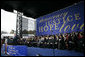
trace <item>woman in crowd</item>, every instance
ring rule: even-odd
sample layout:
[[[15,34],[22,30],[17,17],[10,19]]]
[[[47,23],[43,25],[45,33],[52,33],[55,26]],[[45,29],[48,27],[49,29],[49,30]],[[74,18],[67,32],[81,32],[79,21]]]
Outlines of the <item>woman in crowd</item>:
[[[72,48],[72,38],[71,34],[69,34],[68,41],[68,49],[71,50]]]
[[[74,46],[75,50],[78,50],[78,41],[79,43],[77,35],[78,34],[74,33],[74,44],[75,48]]]
[[[77,36],[78,36],[78,42],[79,40],[78,45],[78,51],[82,52],[84,48],[83,49],[84,45],[84,36],[82,32],[79,32]]]
[[[60,48],[63,49],[65,49],[66,48],[64,38],[61,33],[60,37],[61,36],[60,44]]]
[[[68,42],[67,44],[68,40],[68,33],[64,33],[66,34],[63,34],[63,36],[65,44],[65,48],[68,49]]]
[[[61,49],[61,45],[60,40],[61,42],[61,36],[59,35],[58,45],[58,49]]]

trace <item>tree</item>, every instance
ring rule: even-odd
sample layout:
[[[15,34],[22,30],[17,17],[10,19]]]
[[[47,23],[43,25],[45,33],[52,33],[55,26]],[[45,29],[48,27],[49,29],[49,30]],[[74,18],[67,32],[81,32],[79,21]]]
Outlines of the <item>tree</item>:
[[[3,31],[1,31],[1,34],[7,34],[7,32]]]
[[[35,34],[36,31],[34,29],[33,31],[31,30],[27,32],[29,33],[27,34]]]
[[[28,34],[28,31],[27,30],[23,30],[22,33],[23,34]]]
[[[14,34],[14,32],[16,31],[12,30],[11,29],[10,34]]]
[[[22,34],[35,34],[36,31],[35,30],[31,31],[33,30],[27,31],[28,30],[24,30],[23,29]]]

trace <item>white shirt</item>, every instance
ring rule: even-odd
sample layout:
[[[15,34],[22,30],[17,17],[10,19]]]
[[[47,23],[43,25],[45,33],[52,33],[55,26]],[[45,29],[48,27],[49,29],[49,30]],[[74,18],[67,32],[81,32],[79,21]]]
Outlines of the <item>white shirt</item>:
[[[5,43],[7,43],[7,39],[5,39]]]

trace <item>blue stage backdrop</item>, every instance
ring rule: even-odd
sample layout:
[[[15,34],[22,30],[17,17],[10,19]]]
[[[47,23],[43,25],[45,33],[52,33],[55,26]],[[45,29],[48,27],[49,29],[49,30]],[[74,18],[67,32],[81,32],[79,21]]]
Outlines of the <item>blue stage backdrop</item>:
[[[37,36],[44,35],[53,35],[51,34],[55,35],[53,34],[63,33],[67,33],[80,31],[84,31],[84,2],[82,1],[78,3],[73,5],[60,10],[47,15],[37,18],[36,24],[37,22],[36,34]]]
[[[10,56],[28,56],[28,47],[24,45],[20,46],[22,45],[18,45],[12,46],[14,45],[8,45],[7,48],[7,52],[8,52]]]
[[[80,52],[76,52],[75,50],[58,50],[56,49],[52,50],[54,49],[43,48],[29,47],[28,47],[24,45],[20,46],[22,45],[14,45],[16,46],[12,45],[8,45],[7,48],[7,54],[8,52],[10,56],[37,56],[39,54],[42,56],[55,56],[53,55],[58,56],[84,56],[84,53]],[[1,49],[1,54],[3,54],[0,56],[5,56],[6,56],[6,55],[2,53],[2,51]],[[6,51],[5,50],[5,46],[4,44],[2,49],[4,49],[3,51]]]

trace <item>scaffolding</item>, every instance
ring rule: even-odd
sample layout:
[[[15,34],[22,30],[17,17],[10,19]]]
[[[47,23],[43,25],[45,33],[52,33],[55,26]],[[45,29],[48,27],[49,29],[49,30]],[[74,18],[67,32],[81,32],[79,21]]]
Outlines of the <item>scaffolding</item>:
[[[21,39],[22,37],[22,16],[23,14],[22,13],[17,11],[17,16],[16,27],[16,35],[20,36]]]

